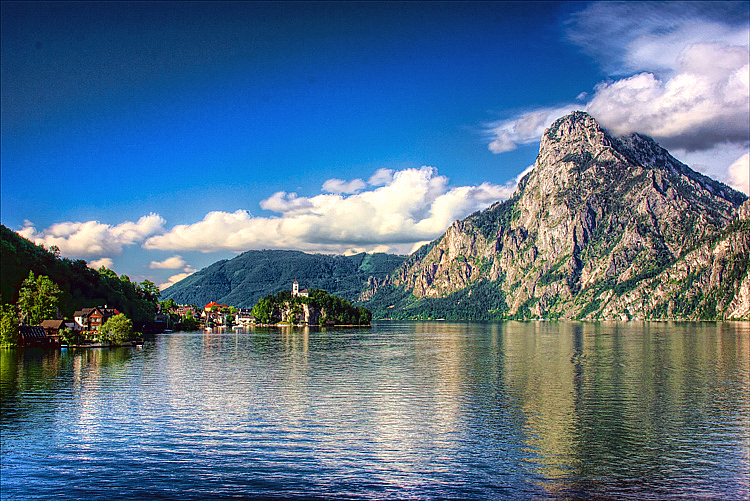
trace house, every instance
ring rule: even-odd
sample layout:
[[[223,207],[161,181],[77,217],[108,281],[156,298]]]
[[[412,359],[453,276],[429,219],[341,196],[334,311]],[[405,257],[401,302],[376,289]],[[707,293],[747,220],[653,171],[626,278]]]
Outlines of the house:
[[[169,328],[169,325],[171,320],[170,315],[166,314],[157,313],[154,317],[154,329],[158,332],[162,332]]]
[[[236,323],[244,325],[250,324],[254,324],[257,322],[257,318],[251,314],[252,309],[248,308],[240,308],[235,318]]]
[[[111,317],[121,313],[115,308],[109,308],[105,305],[104,307],[82,308],[74,313],[74,319],[76,324],[77,330],[88,331],[98,331],[105,322]]]
[[[19,326],[19,346],[28,346],[53,347],[59,344],[59,338],[57,341],[48,337],[44,328],[40,326]]]
[[[45,331],[48,338],[54,342],[59,344],[60,340],[60,329],[66,328],[66,324],[64,320],[43,320],[40,325]]]
[[[217,303],[213,301],[210,301],[204,308],[204,312],[210,312],[215,306],[218,311],[222,308],[228,308],[228,305],[222,305]]]
[[[292,297],[309,297],[309,293],[308,289],[299,290],[299,285],[296,279],[293,283],[292,290]]]
[[[201,317],[201,312],[197,308],[192,305],[178,305],[177,310],[176,308],[176,313],[180,315],[181,319],[184,319],[188,312],[192,313],[193,318],[197,319]]]

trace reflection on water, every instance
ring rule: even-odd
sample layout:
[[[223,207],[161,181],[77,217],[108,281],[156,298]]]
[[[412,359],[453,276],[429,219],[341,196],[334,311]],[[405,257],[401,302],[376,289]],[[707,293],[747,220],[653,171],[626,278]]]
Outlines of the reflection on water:
[[[0,350],[0,437],[2,469],[0,493],[3,499],[62,499],[280,497],[539,499],[747,499],[750,491],[750,323],[587,323],[561,322],[471,324],[439,323],[384,323],[365,329],[259,328],[241,332],[163,334],[143,347],[52,352]]]

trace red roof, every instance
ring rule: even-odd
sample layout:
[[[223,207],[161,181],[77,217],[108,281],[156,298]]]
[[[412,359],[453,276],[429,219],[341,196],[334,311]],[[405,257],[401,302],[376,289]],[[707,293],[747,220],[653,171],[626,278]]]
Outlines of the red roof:
[[[205,311],[209,311],[210,310],[215,306],[219,308],[226,308],[229,306],[227,305],[222,305],[217,303],[213,301],[209,302],[204,308]]]

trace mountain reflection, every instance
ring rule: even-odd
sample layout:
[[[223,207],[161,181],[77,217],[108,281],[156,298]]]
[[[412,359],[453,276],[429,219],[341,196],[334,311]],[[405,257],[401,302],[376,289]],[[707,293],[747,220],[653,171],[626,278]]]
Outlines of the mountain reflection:
[[[553,493],[587,492],[598,491],[632,495],[644,485],[659,486],[666,490],[678,483],[695,487],[695,494],[701,493],[700,485],[721,478],[728,493],[737,488],[736,463],[748,465],[748,447],[737,440],[737,426],[746,426],[750,410],[748,394],[750,346],[748,324],[596,323],[537,323],[523,326],[510,324],[504,336],[508,387],[519,399],[528,421],[528,445],[538,451],[543,474],[555,481],[546,486]]]

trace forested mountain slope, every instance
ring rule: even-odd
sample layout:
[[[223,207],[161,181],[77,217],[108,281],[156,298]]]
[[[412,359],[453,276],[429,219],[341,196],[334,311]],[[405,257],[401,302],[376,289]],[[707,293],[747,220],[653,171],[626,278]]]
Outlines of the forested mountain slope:
[[[369,286],[367,281],[384,280],[402,263],[406,257],[386,254],[359,254],[351,256],[341,256],[303,253],[298,251],[272,250],[250,250],[230,260],[218,261],[161,292],[164,299],[172,298],[179,304],[195,304],[201,306],[211,301],[239,307],[253,307],[259,299],[283,290],[289,290],[295,280],[299,282],[300,288],[321,289],[350,301],[356,301]]]
[[[75,310],[85,307],[108,305],[124,313],[136,324],[142,324],[153,321],[157,308],[158,290],[153,283],[146,281],[140,284],[133,282],[125,275],[118,277],[114,271],[104,268],[98,271],[89,268],[84,260],[73,260],[62,258],[41,246],[33,243],[0,224],[0,302],[15,304],[18,298],[18,289],[31,270],[36,275],[47,275],[63,292],[59,311],[65,318],[71,318]]]

